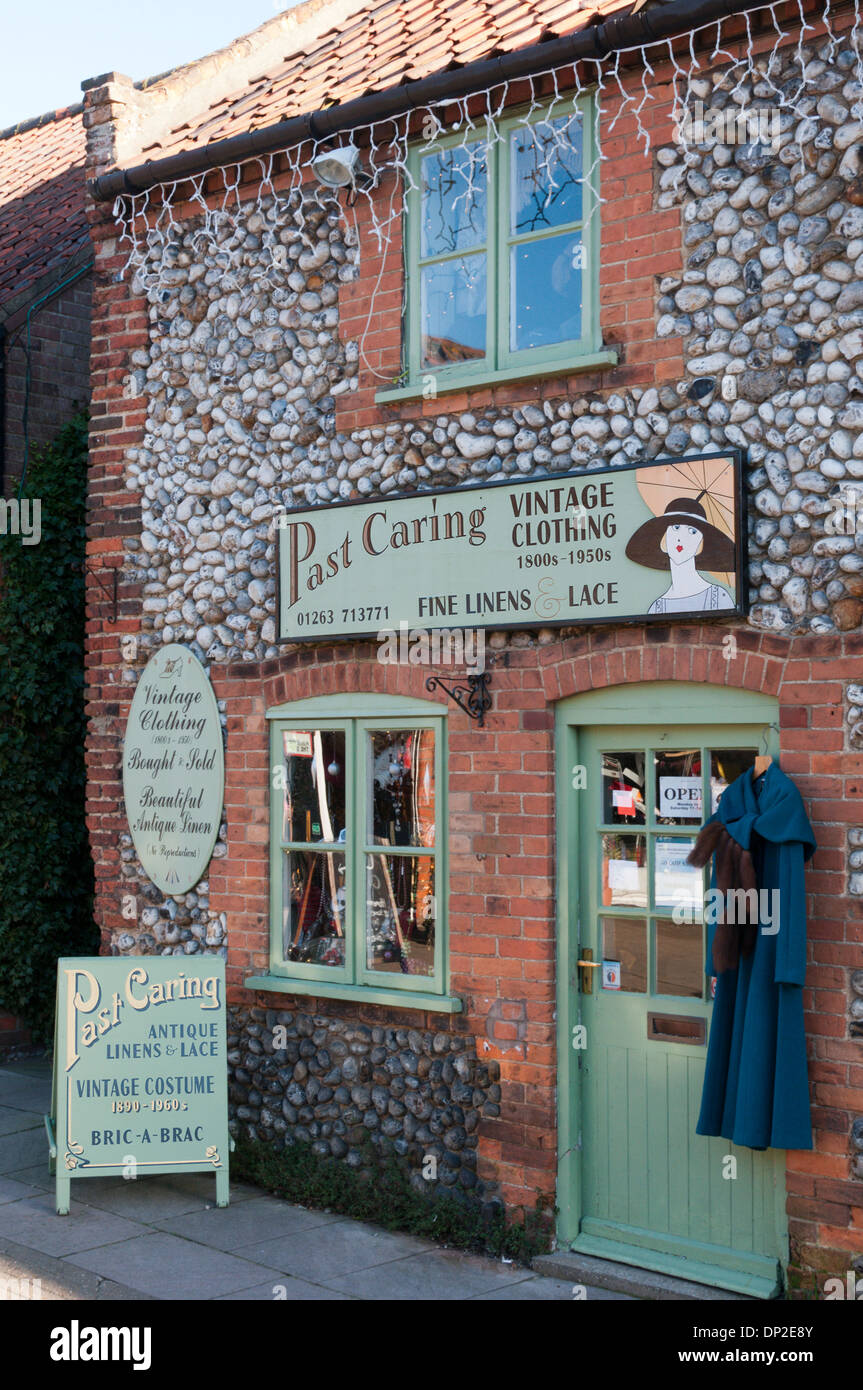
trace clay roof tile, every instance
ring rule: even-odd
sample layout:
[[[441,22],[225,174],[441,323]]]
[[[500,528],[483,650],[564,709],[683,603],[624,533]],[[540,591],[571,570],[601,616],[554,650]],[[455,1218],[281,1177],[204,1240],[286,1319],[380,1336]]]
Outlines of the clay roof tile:
[[[415,80],[454,65],[472,63],[498,52],[508,52],[536,43],[544,36],[572,34],[612,14],[630,11],[637,0],[367,0],[364,6],[315,40],[307,42],[302,53],[292,52],[269,72],[260,75],[241,92],[235,91],[212,103],[199,119],[169,131],[149,153],[153,158],[316,110],[322,101],[341,104],[359,95],[381,90],[402,80]]]
[[[55,266],[60,266],[90,240],[84,209],[84,155],[85,139],[81,109],[77,107],[60,110],[0,133],[0,306],[38,280]]]

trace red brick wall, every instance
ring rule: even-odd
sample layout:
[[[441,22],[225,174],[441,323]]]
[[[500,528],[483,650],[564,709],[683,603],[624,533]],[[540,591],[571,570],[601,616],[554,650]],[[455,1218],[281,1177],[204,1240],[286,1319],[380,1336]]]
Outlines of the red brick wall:
[[[621,95],[615,78],[602,93],[603,158],[599,170],[601,230],[599,293],[602,346],[618,349],[617,366],[444,394],[431,399],[375,405],[375,392],[392,386],[401,369],[401,330],[398,321],[403,299],[401,202],[391,176],[382,180],[378,192],[382,220],[387,219],[386,244],[381,250],[373,234],[367,200],[360,196],[354,212],[363,250],[358,278],[340,289],[340,334],[344,340],[363,338],[358,391],[336,397],[336,419],[339,430],[367,427],[390,421],[519,405],[527,402],[673,383],[683,375],[682,341],[677,337],[655,338],[655,304],[659,279],[684,269],[680,209],[656,210],[655,193],[661,171],[653,160],[656,149],[673,141],[674,65],[656,60],[649,80],[650,102],[642,103],[641,69],[620,70]],[[754,55],[771,52],[776,36],[772,15],[765,10],[736,21],[737,41],[730,23],[723,25],[723,52],[736,56],[747,48],[749,30]],[[776,19],[796,44],[799,21],[797,3],[776,6]],[[527,85],[511,82],[506,101],[514,107],[531,99]],[[808,15],[806,42],[816,42],[825,30],[814,15]],[[707,67],[716,32],[703,30],[700,53]],[[632,110],[642,104],[640,123],[650,136],[649,154]],[[850,25],[854,16],[833,16],[834,33]],[[586,88],[595,80],[595,69],[589,64],[581,80]],[[549,78],[545,90],[551,98],[555,90]],[[621,115],[626,97],[631,102]]]
[[[122,739],[133,687],[122,684],[121,638],[140,631],[141,585],[125,581],[119,572],[117,609],[113,603],[113,570],[122,571],[125,539],[141,535],[140,495],[125,488],[124,465],[126,447],[140,441],[146,417],[146,400],[127,395],[132,350],[147,344],[146,298],[133,294],[128,277],[117,281],[127,257],[117,251],[117,232],[110,206],[90,204],[88,214],[94,251],[93,318],[90,358],[90,418],[86,576],[86,711],[89,722],[85,757],[87,769],[86,819],[94,858],[97,922],[103,931],[103,949],[108,949],[109,931],[120,927],[119,834],[127,829],[123,811],[121,768]],[[88,168],[88,178],[100,170],[96,164]],[[99,92],[87,96],[98,100]]]
[[[30,447],[50,442],[75,411],[89,403],[89,365],[92,276],[86,274],[34,311],[30,323],[31,380],[28,412]],[[26,309],[7,328],[8,335],[5,356],[6,388],[3,491],[9,492],[11,479],[19,479],[24,459],[24,418],[27,353]]]
[[[646,158],[634,117],[619,119],[613,136],[602,143],[608,160],[601,165],[602,224],[599,278],[600,322],[603,346],[619,349],[618,366],[448,393],[430,399],[375,405],[375,392],[393,386],[401,370],[401,312],[403,292],[401,217],[394,215],[387,229],[387,244],[379,250],[367,201],[360,196],[355,209],[362,251],[358,277],[340,290],[340,334],[343,340],[362,339],[358,391],[336,397],[337,427],[344,431],[376,425],[384,421],[522,404],[532,401],[676,381],[683,373],[682,341],[675,338],[655,339],[655,289],[661,275],[680,271],[682,257],[680,209],[653,211],[655,175],[652,158]],[[671,108],[670,67],[658,66],[652,104],[642,114],[654,146],[671,142]],[[398,214],[401,206],[391,176],[383,179],[378,194],[383,215]],[[513,107],[529,99],[529,88],[511,83],[508,97]],[[607,99],[605,122],[610,126],[623,99]],[[629,90],[636,93],[635,76],[628,81]]]
[[[509,1204],[533,1206],[537,1190],[553,1196],[556,1170],[556,1121],[553,701],[581,691],[622,684],[674,680],[771,693],[780,703],[781,761],[803,795],[820,846],[807,871],[809,965],[805,995],[815,1149],[787,1155],[792,1269],[806,1288],[818,1273],[843,1274],[859,1249],[863,1187],[850,1177],[850,1125],[863,1108],[863,1060],[859,1044],[848,1037],[848,972],[859,964],[863,927],[863,903],[846,896],[846,830],[860,821],[863,755],[844,752],[841,719],[843,682],[860,677],[863,637],[789,639],[736,628],[706,626],[597,631],[540,648],[514,649],[498,655],[492,669],[493,708],[480,732],[459,709],[449,705],[450,905],[451,990],[464,998],[465,1012],[450,1019],[387,1008],[259,994],[257,1002],[384,1021],[472,1032],[481,1058],[500,1061],[502,1095],[500,1119],[481,1122],[478,1176],[499,1181]],[[229,997],[250,1002],[241,981],[268,966],[268,751],[265,710],[280,703],[343,691],[362,690],[427,698],[422,670],[380,665],[371,645],[360,644],[300,653],[258,666],[242,664],[214,674],[214,685],[228,712],[226,791],[229,854],[210,866],[211,907],[229,914]],[[734,630],[740,654],[727,662],[721,640]]]
[[[806,993],[815,1150],[787,1155],[793,1275],[805,1290],[829,1272],[843,1276],[862,1244],[863,1185],[850,1179],[850,1123],[863,1109],[863,1060],[847,1026],[849,968],[859,966],[863,904],[846,896],[847,828],[860,822],[863,755],[843,751],[842,683],[862,678],[863,636],[784,638],[736,626],[597,630],[541,648],[510,649],[492,668],[493,709],[482,732],[450,706],[451,989],[466,1000],[463,1015],[420,1017],[424,1025],[474,1033],[480,1057],[500,1060],[502,1115],[481,1125],[479,1176],[499,1180],[510,1203],[533,1205],[537,1190],[553,1194],[556,1164],[553,701],[578,691],[624,683],[674,679],[774,693],[780,700],[782,764],[801,788],[820,847],[808,871],[810,962]],[[117,619],[99,581],[122,563],[124,538],[140,534],[140,499],[124,487],[123,455],[144,433],[145,401],[125,395],[132,349],[146,344],[146,304],[114,277],[123,264],[109,207],[90,210],[95,249],[87,653],[89,734],[87,819],[96,866],[96,914],[105,938],[120,927],[119,835],[126,831],[121,789],[121,742],[133,690],[122,678],[121,636],[139,630],[140,588],[121,582]],[[679,213],[652,213],[654,176],[630,122],[621,121],[606,149],[614,162],[603,166],[601,305],[605,343],[620,345],[621,365],[612,370],[500,387],[385,408],[374,406],[377,378],[363,366],[359,391],[338,398],[339,429],[432,414],[677,380],[682,370],[679,341],[654,342],[655,277],[681,268]],[[225,794],[229,854],[210,866],[211,909],[227,913],[231,996],[248,999],[241,980],[268,965],[267,817],[268,759],[265,709],[272,704],[342,690],[386,691],[428,698],[421,670],[378,665],[369,645],[345,644],[212,671],[214,684],[229,713]],[[388,303],[369,323],[364,349],[377,373],[398,373],[399,249],[394,242],[381,282]],[[372,286],[381,268],[366,228],[360,278],[340,290],[341,333],[354,339],[366,328]],[[315,1000],[319,1012],[397,1023],[418,1021],[416,1012]],[[740,655],[726,662],[721,639],[734,630]],[[654,139],[668,140],[667,110],[654,115]],[[107,115],[97,92],[88,94],[93,122]],[[248,166],[240,197],[254,194],[255,166]],[[275,1008],[290,1005],[291,996],[261,996]],[[658,71],[654,91],[667,79]]]

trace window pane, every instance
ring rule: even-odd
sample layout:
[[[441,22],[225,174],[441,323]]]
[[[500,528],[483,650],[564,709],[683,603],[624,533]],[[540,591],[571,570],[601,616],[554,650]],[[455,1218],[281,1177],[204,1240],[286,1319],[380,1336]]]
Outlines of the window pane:
[[[659,909],[678,908],[680,916],[689,921],[701,923],[703,902],[703,870],[685,863],[695,841],[691,838],[674,838],[657,836],[654,847],[654,906]]]
[[[484,252],[427,266],[421,272],[422,366],[433,366],[455,361],[474,360],[485,356],[486,330],[486,257]]]
[[[339,967],[345,964],[346,888],[344,854],[337,852],[285,851],[283,877],[283,959]]]
[[[602,836],[602,906],[647,907],[646,837],[642,835],[629,835],[607,834]]]
[[[664,825],[691,825],[702,820],[702,763],[701,750],[697,748],[677,751],[663,751],[654,755],[656,821]]]
[[[645,756],[643,752],[624,752],[602,753],[602,824],[640,825],[645,823],[644,784]]]
[[[711,811],[715,812],[722,793],[728,785],[744,772],[752,768],[756,754],[756,749],[722,749],[711,751],[710,757],[711,767]]]
[[[284,799],[283,840],[309,842],[321,840],[333,842],[344,838],[345,822],[345,733],[340,730],[307,730],[285,729],[282,734],[285,786]]]
[[[646,923],[644,919],[625,919],[605,917],[601,919],[602,935],[602,960],[617,962],[619,966],[620,990],[624,992],[647,992],[647,946]]]
[[[366,968],[383,972],[431,976],[434,972],[434,947],[436,915],[434,858],[429,855],[401,856],[367,855],[366,930]]]
[[[513,351],[527,349],[582,338],[582,242],[580,233],[570,233],[517,244],[511,248],[511,288],[510,345]]]
[[[704,984],[702,949],[702,929],[699,923],[683,923],[679,925],[670,920],[657,920],[656,925],[656,993],[701,998]]]
[[[582,132],[580,112],[552,120],[521,126],[512,132],[510,138],[511,176],[511,233],[517,235],[570,224],[582,219]]]
[[[375,730],[368,734],[367,831],[370,843],[434,847],[435,839],[434,732],[429,729],[395,731]]]
[[[424,157],[421,162],[421,254],[423,258],[440,255],[483,245],[486,239],[487,198],[488,179],[486,151],[483,143],[475,142],[465,147],[450,148]]]

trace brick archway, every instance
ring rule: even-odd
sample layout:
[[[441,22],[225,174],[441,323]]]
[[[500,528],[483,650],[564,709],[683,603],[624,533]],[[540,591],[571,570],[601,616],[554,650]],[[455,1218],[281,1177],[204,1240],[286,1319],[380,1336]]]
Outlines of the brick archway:
[[[760,633],[747,628],[693,627],[668,628],[648,626],[590,633],[560,642],[557,657],[543,662],[543,689],[550,702],[591,689],[656,681],[680,681],[714,685],[779,695],[791,640]],[[543,650],[552,654],[553,646]]]

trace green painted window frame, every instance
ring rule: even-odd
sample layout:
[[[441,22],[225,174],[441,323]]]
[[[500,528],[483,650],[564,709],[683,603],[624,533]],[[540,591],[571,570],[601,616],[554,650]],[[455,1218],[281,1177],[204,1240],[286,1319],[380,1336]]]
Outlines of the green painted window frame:
[[[422,395],[428,378],[434,379],[436,393],[505,380],[514,380],[616,363],[617,353],[602,348],[599,315],[599,209],[596,106],[594,97],[589,94],[563,101],[552,101],[542,110],[517,109],[498,122],[500,138],[488,148],[489,190],[486,243],[487,277],[486,353],[482,360],[423,367],[421,361],[421,269],[427,264],[438,264],[464,255],[461,249],[444,256],[421,257],[421,161],[437,151],[463,144],[463,131],[429,143],[415,143],[408,151],[409,180],[403,217],[405,298],[402,384],[376,392],[379,401]],[[530,125],[576,113],[581,112],[584,171],[591,174],[582,181],[582,217],[558,228],[517,236],[510,233],[511,163],[510,134],[530,117]],[[581,232],[585,258],[582,283],[582,337],[536,348],[513,350],[509,345],[509,313],[511,286],[510,246],[574,231]]]
[[[446,769],[447,765],[447,720],[438,703],[368,695],[339,695],[280,706],[268,711],[270,755],[270,926],[268,975],[247,977],[246,987],[325,997],[354,999],[447,1012],[460,1012],[461,1000],[449,995],[448,906]],[[365,738],[370,731],[383,729],[410,730],[429,727],[435,732],[435,842],[432,850],[411,846],[385,846],[385,855],[407,857],[420,853],[434,860],[436,912],[434,976],[421,976],[375,971],[367,966],[365,955],[365,899],[364,872],[368,855],[383,851],[366,840],[365,805],[367,767]],[[282,733],[286,730],[312,727],[345,732],[346,821],[349,831],[344,844],[283,840],[283,792],[274,773],[282,764]],[[286,849],[320,851],[327,849],[345,855],[348,908],[345,921],[345,964],[341,967],[285,960],[282,917]]]

